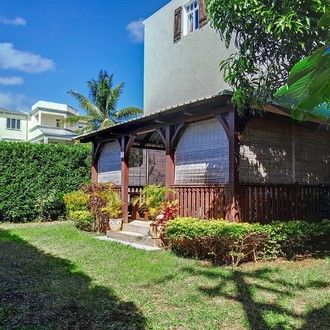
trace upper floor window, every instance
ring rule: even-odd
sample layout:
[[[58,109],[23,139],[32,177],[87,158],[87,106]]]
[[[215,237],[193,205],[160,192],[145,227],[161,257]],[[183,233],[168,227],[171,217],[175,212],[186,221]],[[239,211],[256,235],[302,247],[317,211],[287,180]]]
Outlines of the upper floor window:
[[[8,118],[7,117],[7,122],[6,127],[7,129],[20,130],[21,128],[21,123],[20,119]]]
[[[56,127],[59,128],[61,127],[61,120],[60,119],[56,119]]]
[[[194,0],[190,2],[185,6],[185,29],[184,34],[188,34],[194,31],[199,29],[199,2],[198,0]]]

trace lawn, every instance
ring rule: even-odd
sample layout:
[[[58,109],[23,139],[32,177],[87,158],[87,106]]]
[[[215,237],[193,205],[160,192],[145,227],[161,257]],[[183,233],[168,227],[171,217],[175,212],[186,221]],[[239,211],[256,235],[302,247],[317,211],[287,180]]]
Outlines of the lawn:
[[[216,267],[207,263],[180,258],[169,252],[145,252],[115,243],[97,240],[87,233],[80,232],[70,223],[55,223],[51,224],[0,225],[0,329],[212,329],[329,329],[330,299],[330,260],[318,259],[295,262],[284,261],[244,265],[236,269],[225,267]]]

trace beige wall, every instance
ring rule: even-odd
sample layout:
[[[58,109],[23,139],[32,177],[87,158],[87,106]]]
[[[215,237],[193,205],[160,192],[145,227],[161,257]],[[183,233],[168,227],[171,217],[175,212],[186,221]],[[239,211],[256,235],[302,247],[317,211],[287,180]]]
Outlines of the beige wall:
[[[330,184],[330,132],[307,128],[302,125],[292,124],[289,119],[278,121],[262,118],[254,118],[248,124],[243,132],[240,153],[241,158],[240,165],[240,178],[241,182],[255,183],[276,183],[289,184],[293,183],[308,184]]]
[[[196,31],[181,38],[181,40],[175,43],[173,41],[173,33],[174,13],[175,9],[188,3],[188,0],[173,0],[145,21],[145,49],[144,72],[144,107],[146,114],[194,100],[215,95],[228,87],[224,82],[222,73],[220,72],[219,65],[220,60],[226,58],[235,51],[233,47],[228,50],[214,29],[211,28],[209,24]]]

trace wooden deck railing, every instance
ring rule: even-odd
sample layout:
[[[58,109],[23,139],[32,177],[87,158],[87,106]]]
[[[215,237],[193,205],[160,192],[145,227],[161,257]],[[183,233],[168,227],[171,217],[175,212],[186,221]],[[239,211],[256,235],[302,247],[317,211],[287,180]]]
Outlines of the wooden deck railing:
[[[216,185],[212,186],[208,185],[175,185],[172,187],[175,191],[175,197],[179,202],[179,216],[188,217],[195,217],[207,219],[218,218],[216,219],[225,218],[226,212],[226,207],[230,200],[229,189],[227,185]]]
[[[330,186],[316,185],[285,185],[269,184],[265,185],[251,184],[242,184],[241,187],[240,199],[242,219],[252,222],[258,222],[267,223],[276,220],[304,219],[313,220],[330,217]]]
[[[261,184],[241,184],[240,191],[240,198],[241,217],[243,221],[266,223],[277,220],[288,220],[292,219],[309,220],[315,220],[325,218],[330,218],[330,186],[314,185],[285,185],[269,184],[265,185]],[[190,185],[175,185],[171,187],[175,190],[175,197],[179,202],[179,216],[186,217],[195,217],[207,219],[221,219],[225,218],[227,209],[231,201],[229,187],[226,185]],[[129,196],[138,196],[143,188],[142,186],[129,186]],[[121,188],[116,186],[115,189],[120,194]]]

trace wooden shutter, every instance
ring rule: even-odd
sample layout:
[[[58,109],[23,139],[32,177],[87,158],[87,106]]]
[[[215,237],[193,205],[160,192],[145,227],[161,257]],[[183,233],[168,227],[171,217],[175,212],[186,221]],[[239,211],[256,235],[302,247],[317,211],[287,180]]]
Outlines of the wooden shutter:
[[[178,42],[181,38],[182,34],[182,7],[180,7],[176,9],[174,15],[174,42]]]
[[[199,26],[200,28],[206,25],[208,21],[207,17],[206,8],[205,0],[199,0]]]

